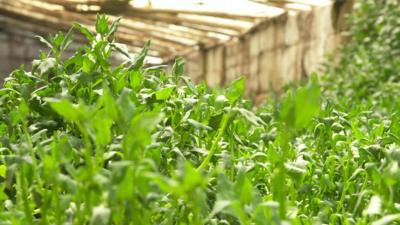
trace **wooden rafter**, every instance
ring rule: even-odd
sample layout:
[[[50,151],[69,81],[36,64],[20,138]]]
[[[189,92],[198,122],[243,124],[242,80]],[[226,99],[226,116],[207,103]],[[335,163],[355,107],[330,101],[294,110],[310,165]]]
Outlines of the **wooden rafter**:
[[[135,4],[139,1],[120,1],[98,0],[65,0],[61,1],[57,0],[43,0],[46,2],[62,5],[67,9],[81,11],[79,10],[91,11],[90,7],[82,8],[82,6],[96,6],[100,7],[102,11],[113,13],[123,13],[128,11],[140,13],[161,13],[184,14],[201,15],[235,19],[238,20],[252,21],[255,19],[271,18],[284,13],[284,10],[275,7],[267,6],[249,1],[239,1],[235,4],[241,4],[241,8],[233,9],[222,4],[214,4],[221,1],[214,1],[208,0],[206,4],[197,4],[193,1],[167,0],[146,0],[146,2],[150,2],[152,5]],[[224,0],[225,2],[229,4],[229,0]]]
[[[235,7],[227,7],[231,0],[137,0],[131,1],[97,0],[0,0],[0,25],[9,28],[15,27],[35,33],[42,34],[54,33],[59,30],[64,32],[70,28],[73,22],[78,22],[88,27],[90,31],[95,32],[96,13],[107,13],[113,21],[118,16],[122,17],[117,37],[118,41],[125,44],[131,49],[136,51],[142,47],[147,40],[152,40],[151,55],[163,59],[170,59],[178,55],[185,54],[199,48],[210,48],[232,39],[237,38],[249,32],[262,22],[284,14],[285,10],[281,8],[280,3],[267,3],[262,0],[235,0]],[[291,2],[300,2],[304,0],[287,0]],[[84,42],[84,36],[80,37]]]

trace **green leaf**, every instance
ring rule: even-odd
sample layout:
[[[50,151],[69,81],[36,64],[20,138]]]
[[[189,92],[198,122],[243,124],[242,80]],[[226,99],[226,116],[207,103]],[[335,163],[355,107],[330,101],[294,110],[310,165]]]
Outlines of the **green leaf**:
[[[144,71],[148,72],[149,73],[158,73],[158,72],[166,70],[168,67],[168,65],[154,65],[156,66],[151,66],[144,69]]]
[[[0,177],[1,177],[5,178],[6,176],[7,166],[5,165],[0,165]]]
[[[73,40],[73,30],[71,27],[67,33],[64,38],[61,44],[60,45],[60,50],[63,51],[64,51],[72,44]]]
[[[29,114],[29,107],[25,101],[21,101],[19,107],[18,105],[18,109],[19,115],[20,115],[22,119],[24,119],[28,118]]]
[[[253,198],[253,187],[249,179],[247,178],[245,173],[240,171],[234,188],[235,192],[240,200],[243,204],[250,204]]]
[[[125,170],[124,176],[121,182],[118,184],[117,189],[117,198],[121,200],[127,200],[133,197],[134,193],[134,176],[132,172],[132,168],[130,167],[126,167]]]
[[[96,22],[96,29],[97,33],[102,34],[100,35],[104,36],[108,35],[109,30],[108,23],[108,17],[104,15],[97,15]]]
[[[183,176],[184,174],[182,186],[186,192],[192,191],[203,184],[204,182],[204,178],[199,171],[196,170],[190,163],[191,162],[186,161],[185,164],[184,171]]]
[[[226,175],[221,173],[221,174],[218,175],[217,200],[225,200],[234,201],[237,197],[235,193],[233,192],[234,188],[234,186],[230,180],[226,177]]]
[[[158,100],[165,100],[169,98],[173,92],[175,88],[174,86],[172,87],[167,87],[162,89],[155,92],[156,98]]]
[[[64,34],[62,32],[58,32],[52,40],[53,45],[55,48],[59,48],[61,44],[64,40]]]
[[[114,121],[107,117],[107,115],[105,111],[99,111],[96,115],[91,121],[93,127],[95,131],[96,135],[94,140],[98,146],[103,147],[105,146],[111,141],[112,137],[111,127]]]
[[[41,42],[51,49],[53,48],[53,45],[43,37],[38,35],[36,35],[35,38],[38,38],[40,42]]]
[[[164,116],[162,113],[154,112],[145,112],[145,113],[138,115],[134,118],[133,119],[131,125],[132,129],[143,130],[141,131],[145,130],[149,132],[155,128],[158,123],[160,123],[160,122]]]
[[[131,60],[132,57],[130,56],[129,51],[127,45],[118,43],[112,43],[111,46],[113,47],[119,52],[125,56],[129,59]]]
[[[130,96],[132,92],[132,90],[127,88],[124,88],[120,94],[117,100],[118,109],[120,113],[124,122],[125,123],[130,121],[133,116],[135,112],[136,107]]]
[[[118,17],[118,18],[114,20],[110,27],[108,34],[106,36],[107,38],[113,36],[116,32],[118,28],[120,21],[122,18],[123,17]]]
[[[94,62],[88,57],[90,56],[85,56],[83,57],[82,66],[82,71],[86,73],[88,73],[92,72],[92,67],[94,66]]]
[[[188,123],[197,129],[212,130],[212,128],[195,120],[191,119],[188,119]]]
[[[7,195],[4,191],[5,187],[6,187],[5,183],[1,183],[3,184],[0,184],[0,201],[4,201],[8,199],[9,197]]]
[[[217,200],[214,205],[213,209],[209,215],[209,219],[213,218],[214,216],[221,212],[225,209],[229,207],[231,205],[231,201],[227,200]]]
[[[179,79],[182,75],[183,76],[184,71],[184,67],[185,63],[183,58],[182,57],[178,57],[177,59],[176,57],[172,70],[172,75],[174,78],[176,83]]]
[[[217,130],[219,128],[221,121],[223,117],[223,113],[221,113],[210,117],[208,124],[212,129]]]
[[[297,94],[296,99],[296,107],[295,105],[296,113],[296,122],[295,126],[298,128],[302,128],[308,125],[312,118],[318,115],[320,108],[320,89],[318,83],[318,79],[316,74],[312,74],[311,81],[306,88],[300,88]]]
[[[245,82],[244,77],[241,77],[232,82],[232,83],[227,89],[225,94],[232,106],[238,99],[239,99],[243,96],[245,87]]]
[[[108,87],[105,85],[103,85],[103,94],[101,98],[102,104],[103,104],[108,116],[114,120],[117,120],[118,118],[118,106]]]
[[[306,86],[300,88],[296,91],[292,92],[288,92],[282,102],[279,114],[280,119],[287,125],[292,128],[300,129],[305,127],[311,122],[312,118],[319,114],[320,106],[320,90],[317,78],[314,73],[309,82]]]
[[[254,125],[256,126],[261,125],[265,125],[265,122],[259,117],[254,113],[244,108],[240,108],[236,107],[232,109],[237,112],[238,112],[245,118]]]
[[[130,85],[132,89],[136,90],[140,88],[142,85],[145,78],[143,73],[139,71],[130,71],[129,74]]]
[[[146,58],[147,54],[151,44],[151,41],[147,41],[144,46],[142,50],[135,58],[135,59],[129,68],[129,70],[137,71],[141,69],[143,67],[145,58]]]
[[[54,110],[60,115],[69,121],[75,122],[85,118],[87,113],[83,108],[78,105],[74,104],[68,100],[66,99],[54,99],[48,98],[45,100],[49,103],[53,110]]]
[[[61,184],[63,189],[67,192],[74,194],[76,193],[78,184],[73,178],[67,175],[59,173],[56,178],[59,183]],[[57,168],[50,168],[48,169],[53,169],[49,171],[51,171]]]
[[[86,27],[85,26],[78,23],[74,23],[74,27],[78,28],[81,33],[90,41],[95,41],[95,37],[93,33]]]
[[[163,114],[156,112],[145,112],[134,117],[131,122],[127,133],[124,138],[123,143],[124,149],[127,151],[125,155],[128,159],[132,160],[136,158],[141,157],[141,152],[147,145],[151,143],[151,137],[150,132],[155,128],[157,124],[159,124],[163,117]]]

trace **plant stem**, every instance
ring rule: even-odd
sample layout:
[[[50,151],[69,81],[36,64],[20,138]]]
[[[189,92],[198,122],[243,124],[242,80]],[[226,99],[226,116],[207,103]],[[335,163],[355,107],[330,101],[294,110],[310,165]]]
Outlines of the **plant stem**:
[[[215,153],[217,149],[219,141],[220,141],[227,128],[228,122],[231,117],[229,112],[229,114],[224,114],[224,115],[221,122],[222,123],[219,128],[215,137],[214,137],[212,145],[209,153],[207,156],[197,169],[199,171],[203,170],[209,163],[211,159]]]
[[[34,224],[33,218],[31,214],[32,211],[29,205],[28,193],[26,181],[24,175],[24,164],[23,160],[19,166],[19,171],[17,174],[17,182],[19,189],[20,195],[20,199],[22,202],[26,218],[27,218],[28,222],[28,224]],[[27,132],[26,123],[24,123],[22,128],[28,145],[29,150],[32,154],[32,160],[34,160],[33,156],[34,157],[31,140],[29,135]],[[21,160],[24,156],[24,152],[23,154],[22,149],[20,149],[20,154]],[[32,165],[34,168],[35,162],[35,161],[33,161]]]
[[[20,168],[20,172],[17,173],[17,182],[19,189],[18,191],[20,196],[20,200],[22,203],[25,215],[27,220],[28,220],[28,224],[34,224],[33,218],[31,214],[32,211],[29,205],[28,194],[28,193],[25,181],[26,181],[23,173],[24,167],[23,169],[23,164],[21,164],[19,170]]]

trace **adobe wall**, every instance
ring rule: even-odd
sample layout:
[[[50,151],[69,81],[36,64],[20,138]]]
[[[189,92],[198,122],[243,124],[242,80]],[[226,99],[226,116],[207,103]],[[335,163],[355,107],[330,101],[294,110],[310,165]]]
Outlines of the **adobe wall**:
[[[187,63],[186,67],[187,73],[196,81],[205,80],[209,86],[217,86],[225,84],[242,75],[246,77],[247,92],[248,96],[263,96],[271,89],[280,90],[284,84],[302,79],[315,71],[319,71],[327,55],[332,54],[344,42],[342,32],[345,26],[345,16],[351,9],[354,2],[350,1],[339,3],[339,1],[320,1],[319,5],[305,5],[300,9],[291,9],[284,15],[267,21],[261,24],[242,37],[231,41],[223,45],[193,53],[186,56]]]

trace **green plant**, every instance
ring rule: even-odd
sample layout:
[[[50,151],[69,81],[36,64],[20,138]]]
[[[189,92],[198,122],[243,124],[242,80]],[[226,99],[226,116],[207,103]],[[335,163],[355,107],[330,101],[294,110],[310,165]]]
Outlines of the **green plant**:
[[[97,16],[96,35],[78,23],[66,34],[59,33],[48,40],[40,38],[51,49],[34,62],[32,71],[27,73],[22,66],[11,74],[0,91],[0,224],[343,224],[398,224],[400,217],[400,169],[400,133],[398,67],[399,36],[397,31],[399,9],[396,1],[365,1],[360,4],[351,21],[353,40],[343,51],[342,60],[338,68],[329,67],[319,82],[316,76],[300,87],[292,87],[279,99],[270,99],[263,107],[255,108],[250,101],[243,98],[244,80],[239,79],[223,89],[208,89],[205,84],[195,85],[184,74],[183,60],[178,57],[170,73],[159,67],[145,67],[145,59],[150,43],[133,59],[114,38],[119,19],[110,24],[105,16]],[[72,41],[74,30],[80,31],[89,41],[72,56],[67,58],[62,54]],[[127,61],[117,66],[112,66],[109,59],[116,51],[124,55]],[[378,23],[371,15],[381,18]]]
[[[183,73],[183,60],[177,60],[170,75],[158,68],[143,68],[144,62],[150,43],[136,57],[116,67],[110,66],[109,59],[116,50],[129,57],[120,44],[115,42],[114,36],[118,23],[117,19],[110,27],[106,17],[99,15],[96,25],[96,35],[80,24],[73,26],[88,38],[88,45],[81,48],[71,57],[64,59],[63,52],[72,41],[73,29],[66,35],[59,33],[50,40],[39,39],[50,47],[50,52],[34,62],[32,72],[26,72],[22,67],[11,74],[1,90],[1,127],[2,195],[1,221],[20,224],[62,224],[66,223],[81,224],[177,224],[203,224],[208,222],[217,223],[219,213],[224,210],[233,212],[220,220],[237,221],[248,224],[263,201],[251,184],[248,177],[240,168],[232,167],[237,159],[229,159],[224,157],[259,151],[252,143],[240,141],[249,130],[255,129],[258,137],[266,127],[265,123],[251,111],[251,103],[242,99],[244,82],[241,78],[224,90],[210,92],[203,84],[195,87]],[[228,187],[235,193],[243,192],[243,184],[247,189],[242,194],[228,196],[217,193],[225,192]],[[223,157],[226,165],[217,164]],[[240,181],[235,181],[240,171]],[[255,209],[246,209],[247,204]],[[226,171],[219,169],[226,166]]]

